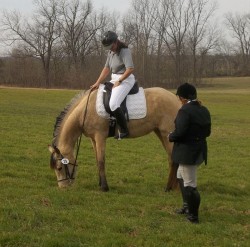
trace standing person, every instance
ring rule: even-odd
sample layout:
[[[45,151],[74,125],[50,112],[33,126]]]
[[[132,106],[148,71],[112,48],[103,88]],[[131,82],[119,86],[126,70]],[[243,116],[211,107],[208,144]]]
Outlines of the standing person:
[[[206,138],[211,134],[211,117],[208,109],[197,100],[197,95],[196,88],[192,85],[188,83],[184,83],[178,87],[176,95],[178,96],[182,104],[182,106],[178,112],[175,121],[175,130],[169,134],[169,141],[174,143],[172,154],[173,163],[179,164],[177,172],[177,179],[178,179],[182,195],[183,203],[183,207],[175,212],[181,214],[187,214],[187,219],[193,223],[199,223],[198,214],[200,202],[200,195],[197,189],[197,175],[196,177],[197,168],[204,160],[207,164],[207,145]]]
[[[127,121],[123,112],[120,106],[123,101],[135,83],[135,78],[133,74],[134,67],[131,52],[127,45],[120,41],[116,33],[112,31],[107,31],[104,35],[102,41],[104,48],[109,50],[109,51],[105,65],[99,77],[95,83],[90,87],[93,89],[97,89],[99,86],[109,74],[111,71],[112,73],[110,82],[114,84],[113,85],[112,92],[109,105],[112,112],[115,117],[120,128],[120,131],[117,136],[115,136],[116,139],[120,139],[128,137],[129,133],[127,125]]]

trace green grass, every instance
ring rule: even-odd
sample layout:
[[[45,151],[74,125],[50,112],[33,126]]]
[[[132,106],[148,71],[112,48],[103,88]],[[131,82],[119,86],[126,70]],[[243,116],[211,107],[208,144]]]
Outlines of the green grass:
[[[93,152],[90,142],[87,138],[83,137],[79,158],[79,168],[76,182],[72,187],[62,190],[57,188],[54,172],[49,167],[49,153],[46,146],[51,142],[54,122],[57,115],[77,92],[64,90],[14,89],[0,88],[0,119],[1,123],[0,146],[1,161],[0,182],[1,187],[0,200],[0,246],[36,247],[73,246],[107,247],[158,246],[249,246],[250,218],[249,148],[250,144],[250,107],[250,78],[226,78],[208,81],[209,87],[198,90],[199,97],[211,112],[213,124],[211,136],[208,140],[209,148],[208,166],[201,165],[198,172],[198,185],[202,199],[200,211],[200,225],[189,224],[183,216],[174,215],[174,209],[181,205],[180,191],[164,192],[167,176],[167,168],[166,155],[156,137],[152,134],[141,138],[119,142],[112,139],[108,139],[106,159],[108,180],[111,191],[104,193],[99,191],[96,166]]]

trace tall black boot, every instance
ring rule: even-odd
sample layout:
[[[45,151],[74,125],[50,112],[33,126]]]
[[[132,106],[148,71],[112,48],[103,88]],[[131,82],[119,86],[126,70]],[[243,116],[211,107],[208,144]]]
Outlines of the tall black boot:
[[[188,208],[187,198],[186,193],[184,186],[184,182],[183,179],[178,179],[179,184],[182,196],[183,203],[183,207],[179,209],[178,208],[175,212],[178,214],[187,214],[189,213]]]
[[[188,186],[186,187],[185,188],[187,198],[189,213],[187,217],[188,220],[193,223],[199,223],[198,214],[200,203],[200,195],[197,189],[193,187]]]
[[[129,132],[127,126],[127,121],[123,112],[121,108],[120,107],[118,108],[114,111],[113,112],[114,117],[115,117],[120,128],[120,131],[116,137],[115,135],[115,139],[121,139],[126,138],[129,134]]]

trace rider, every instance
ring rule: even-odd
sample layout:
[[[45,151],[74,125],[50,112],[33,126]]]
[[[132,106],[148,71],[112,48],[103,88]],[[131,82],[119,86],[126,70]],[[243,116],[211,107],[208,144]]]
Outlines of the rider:
[[[120,41],[116,33],[112,31],[107,31],[103,36],[102,43],[105,49],[109,50],[106,62],[104,67],[99,77],[95,83],[91,87],[91,89],[97,89],[99,86],[109,74],[111,72],[112,72],[110,81],[113,85],[112,92],[109,105],[112,112],[116,119],[120,129],[119,135],[114,137],[117,139],[121,139],[127,137],[129,133],[127,125],[127,121],[123,112],[120,106],[123,101],[135,83],[135,78],[133,74],[134,66],[132,58],[131,52],[127,45]]]

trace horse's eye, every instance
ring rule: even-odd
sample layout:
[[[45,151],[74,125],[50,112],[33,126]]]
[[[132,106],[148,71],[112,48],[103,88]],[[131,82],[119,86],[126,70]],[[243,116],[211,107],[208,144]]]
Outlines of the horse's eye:
[[[61,171],[62,169],[62,167],[57,168],[58,171]]]

